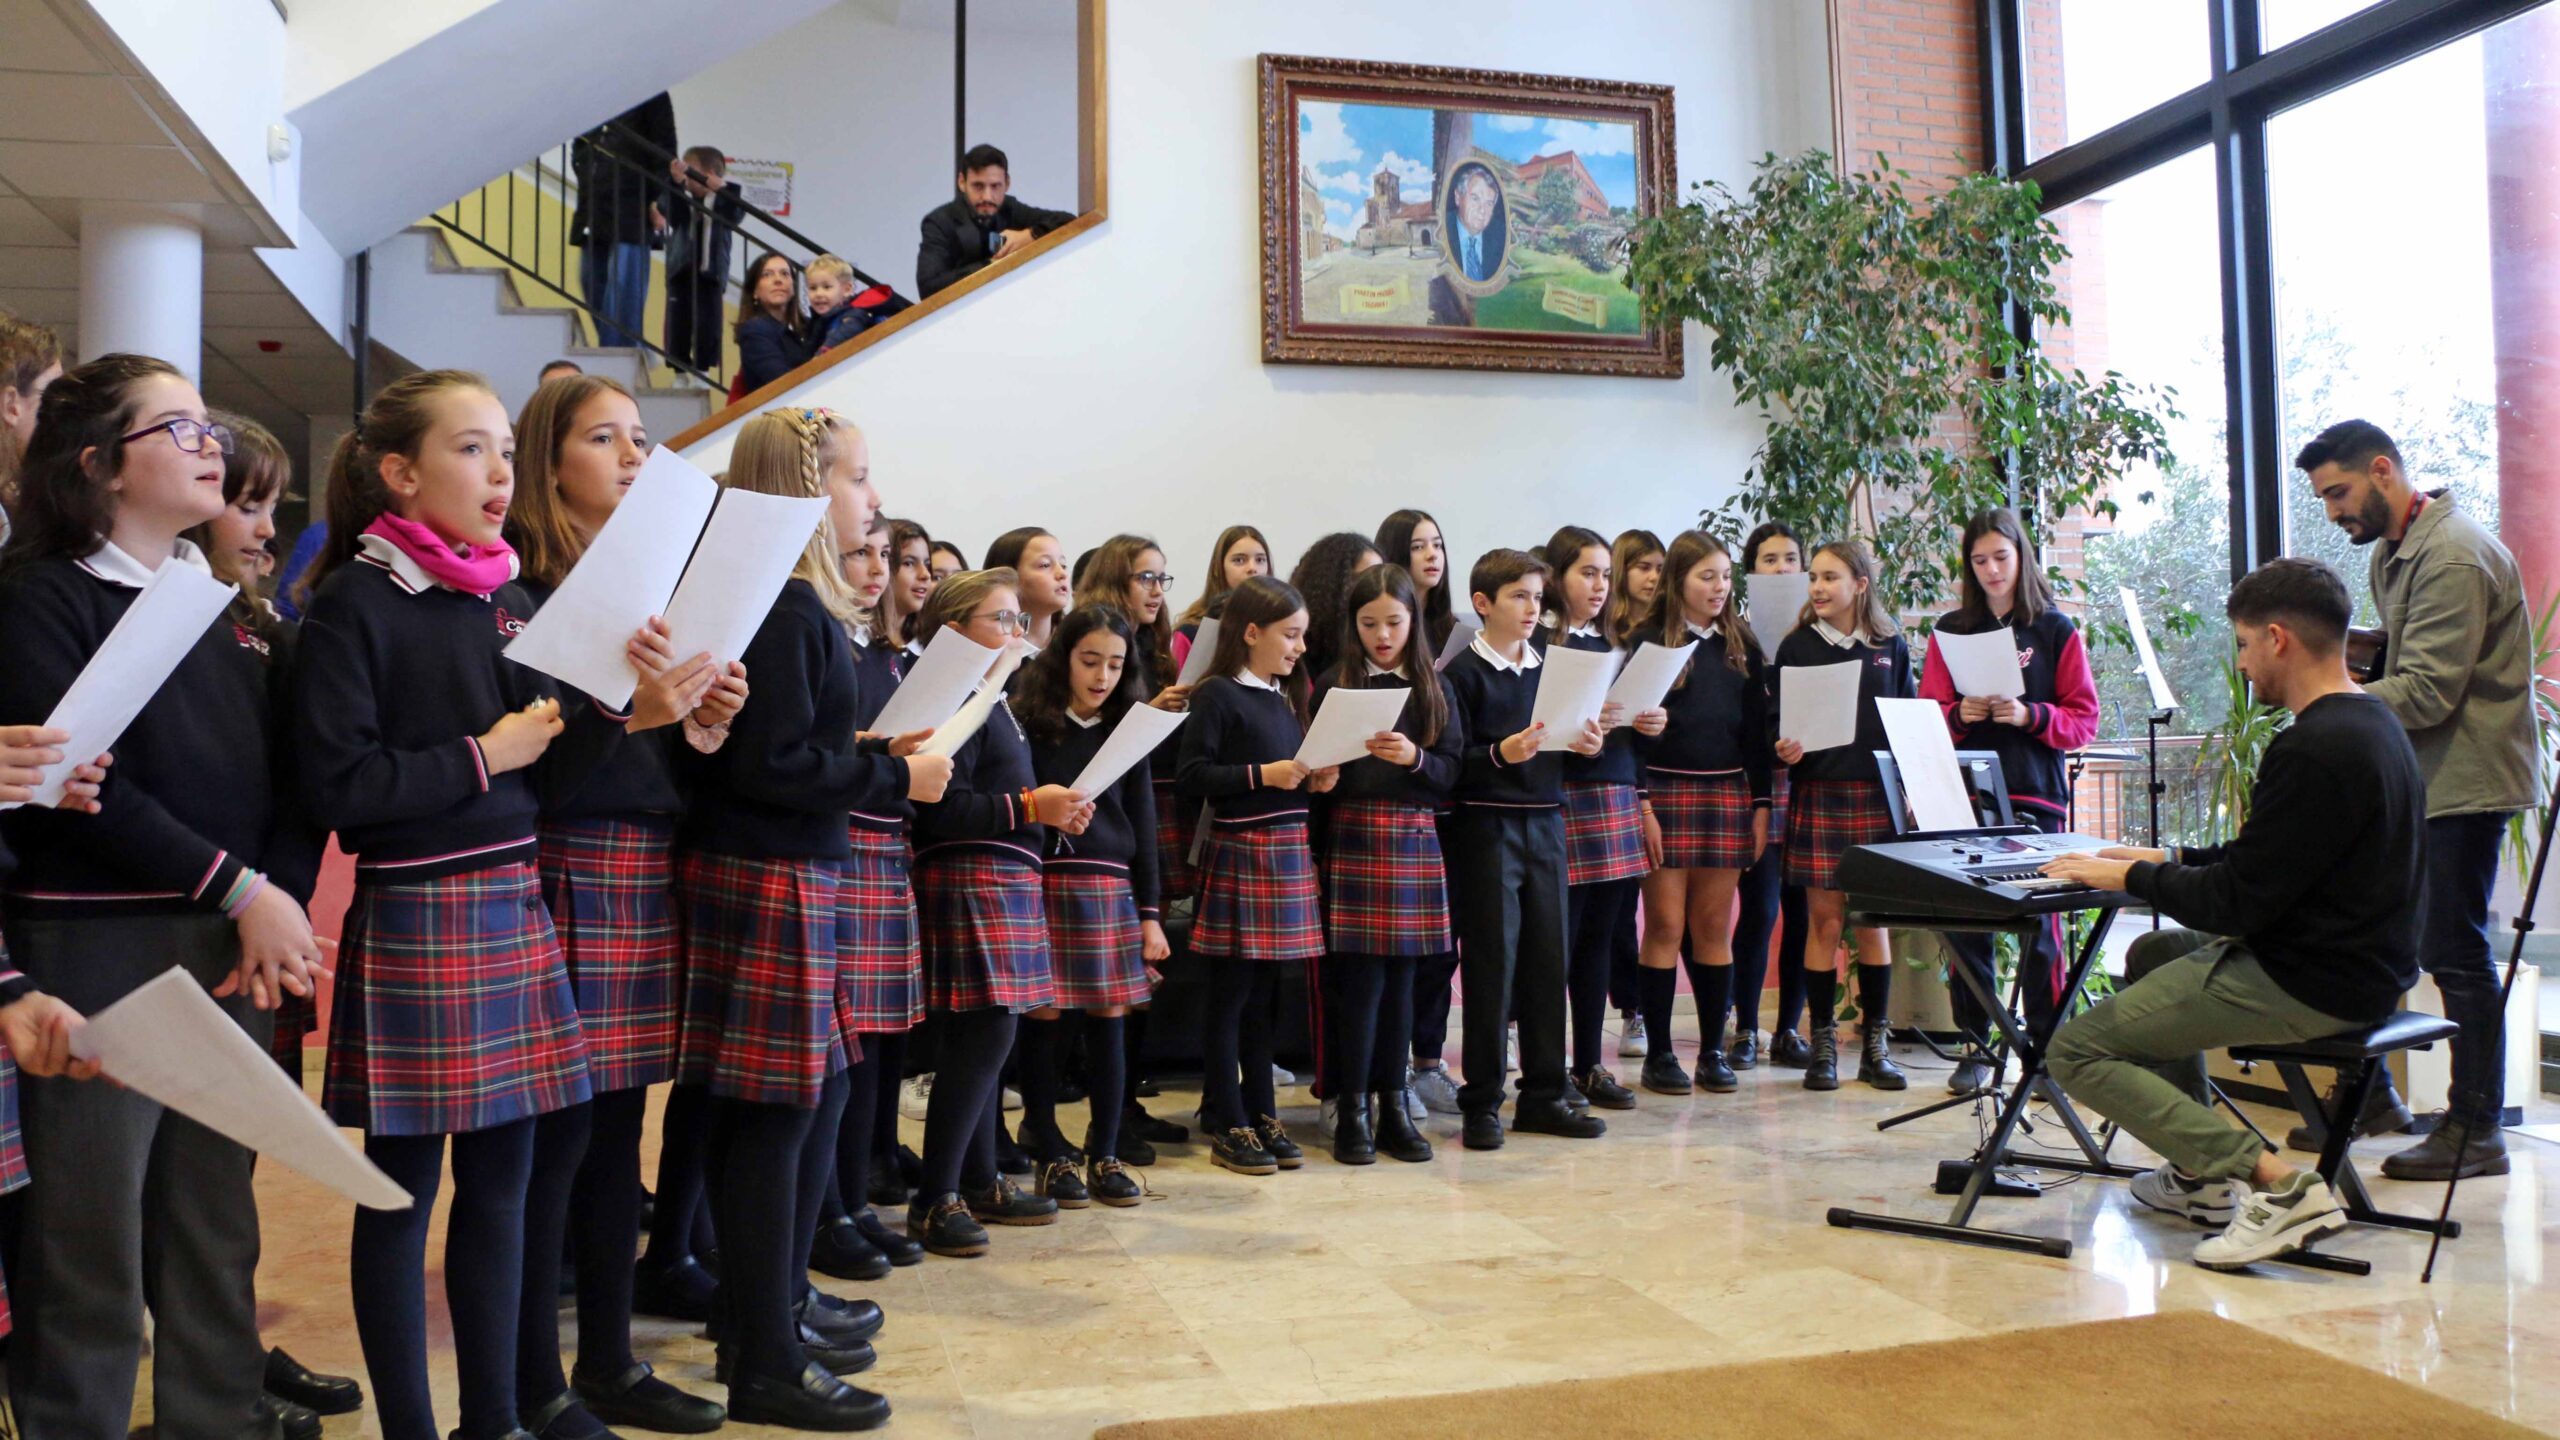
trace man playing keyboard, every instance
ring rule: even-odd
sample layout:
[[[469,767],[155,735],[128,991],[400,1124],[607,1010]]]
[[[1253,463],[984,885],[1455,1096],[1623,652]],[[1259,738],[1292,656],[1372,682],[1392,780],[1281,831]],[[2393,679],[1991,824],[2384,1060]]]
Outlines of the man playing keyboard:
[[[2344,639],[2353,610],[2343,580],[2319,561],[2285,557],[2264,565],[2235,584],[2226,603],[2242,669],[2261,699],[2291,711],[2293,722],[2268,745],[2254,784],[2248,818],[2231,844],[2175,851],[2117,848],[2056,858],[2046,873],[2135,896],[2175,921],[2215,937],[2063,1025],[2052,1042],[2049,1070],[2073,1099],[2113,1120],[2167,1161],[2130,1185],[2142,1205],[2223,1230],[2199,1243],[2193,1258],[2205,1268],[2234,1269],[2295,1250],[2348,1222],[2320,1177],[2295,1169],[2150,1067],[2197,1060],[2209,1048],[2315,1039],[2369,1026],[2387,1017],[2416,978],[2426,813],[2425,787],[2407,734],[2386,704],[2363,693],[2344,669]]]

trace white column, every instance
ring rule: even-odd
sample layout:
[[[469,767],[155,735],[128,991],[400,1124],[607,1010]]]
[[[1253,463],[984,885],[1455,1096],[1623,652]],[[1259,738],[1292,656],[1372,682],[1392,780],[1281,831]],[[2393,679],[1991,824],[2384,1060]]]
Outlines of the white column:
[[[201,223],[195,206],[89,200],[81,205],[79,347],[82,362],[116,351],[149,355],[170,362],[194,381],[201,382],[203,268]]]

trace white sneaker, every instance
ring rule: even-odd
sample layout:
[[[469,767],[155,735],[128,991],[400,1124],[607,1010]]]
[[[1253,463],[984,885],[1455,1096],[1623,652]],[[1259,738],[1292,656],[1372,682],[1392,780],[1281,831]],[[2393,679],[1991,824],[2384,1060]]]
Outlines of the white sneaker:
[[[1640,1058],[1650,1054],[1645,1023],[1641,1015],[1629,1014],[1623,1018],[1621,1036],[1616,1053],[1622,1058]]]
[[[1275,1063],[1272,1067],[1272,1080],[1275,1088],[1288,1088],[1297,1084],[1297,1078],[1294,1073]]]
[[[1319,1138],[1328,1144],[1334,1139],[1338,1125],[1339,1099],[1328,1098],[1321,1101],[1318,1128]]]
[[[2317,1238],[2345,1229],[2350,1223],[2330,1188],[2315,1172],[2297,1172],[2283,1188],[2272,1192],[2248,1192],[2233,1220],[2222,1233],[2199,1242],[2193,1257],[2196,1265],[2215,1270],[2236,1270],[2256,1262],[2299,1251]]]
[[[899,1114],[905,1119],[922,1122],[927,1116],[934,1075],[926,1073],[907,1079],[900,1085],[898,1102]]]
[[[2132,1178],[2129,1188],[2134,1198],[2144,1206],[2212,1229],[2228,1225],[2236,1214],[2246,1190],[2236,1182],[2191,1179],[2178,1173],[2172,1165],[2164,1164],[2154,1170]]]
[[[1513,1025],[1506,1029],[1506,1049],[1505,1064],[1506,1072],[1517,1072],[1520,1067],[1517,1026]]]
[[[1460,1114],[1457,1089],[1445,1065],[1416,1070],[1411,1092],[1418,1097],[1427,1112],[1448,1115]]]
[[[1005,1111],[1017,1111],[1023,1109],[1023,1100],[1018,1090],[1010,1086],[1002,1088],[1002,1101],[1001,1108]]]
[[[1414,1125],[1419,1126],[1425,1123],[1428,1111],[1422,1097],[1414,1087],[1417,1073],[1413,1066],[1407,1065],[1405,1071],[1405,1086],[1403,1092],[1403,1102],[1408,1118]]]

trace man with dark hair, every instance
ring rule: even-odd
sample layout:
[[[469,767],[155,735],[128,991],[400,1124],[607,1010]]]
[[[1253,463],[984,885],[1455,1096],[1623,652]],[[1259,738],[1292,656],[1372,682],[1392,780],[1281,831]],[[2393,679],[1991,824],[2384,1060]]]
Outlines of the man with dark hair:
[[[728,177],[727,156],[715,146],[694,146],[668,165],[678,192],[668,203],[668,224],[664,238],[666,296],[664,318],[665,348],[671,357],[705,372],[718,372],[723,357],[725,288],[736,227],[743,214],[742,187]]]
[[[578,376],[584,374],[582,366],[567,358],[559,358],[548,362],[541,367],[537,377],[537,387],[547,384],[556,379]]]
[[[2427,786],[2428,867],[2419,958],[2442,995],[2446,1017],[2458,1024],[2447,1110],[2425,1140],[2384,1159],[2385,1175],[2422,1181],[2508,1172],[2504,1136],[2504,1015],[2488,929],[2488,910],[2507,821],[2539,800],[2540,761],[2533,710],[2533,644],[2530,612],[2514,557],[2480,523],[2459,511],[2449,491],[2421,493],[2413,487],[2398,449],[2383,430],[2359,418],[2323,430],[2295,458],[2334,522],[2358,545],[2375,547],[2368,578],[2387,638],[2380,676],[2367,687],[2406,727]],[[2361,1122],[2370,1132],[2405,1114],[2386,1081]]]
[[[965,152],[957,179],[958,197],[924,216],[917,265],[918,294],[924,298],[992,264],[1018,256],[1035,239],[1061,227],[1076,217],[1071,212],[1038,209],[1009,194],[1009,165],[1003,150],[982,143]]]
[[[2166,850],[2114,848],[2056,858],[2046,871],[2102,889],[2126,891],[2196,932],[2194,947],[2064,1025],[2052,1040],[2051,1073],[2067,1092],[2159,1153],[2166,1163],[2131,1183],[2141,1204],[2223,1232],[2199,1243],[2194,1260],[2209,1269],[2235,1269],[2293,1251],[2348,1222],[2325,1181],[2287,1165],[2251,1131],[2229,1126],[2187,1086],[2161,1072],[2179,1066],[2201,1073],[2206,1049],[2321,1038],[2380,1022],[2417,977],[2418,920],[2409,902],[2425,879],[2425,788],[2409,738],[2386,705],[2360,691],[2344,667],[2344,637],[2353,612],[2343,580],[2317,560],[2276,559],[2238,582],[2227,599],[2242,670],[2259,695],[2295,717],[2265,750],[2242,831],[2227,846]]]

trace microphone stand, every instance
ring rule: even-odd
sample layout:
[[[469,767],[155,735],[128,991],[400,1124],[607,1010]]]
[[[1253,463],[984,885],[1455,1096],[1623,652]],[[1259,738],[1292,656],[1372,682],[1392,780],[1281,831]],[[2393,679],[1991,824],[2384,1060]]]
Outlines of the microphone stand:
[[[2560,769],[2555,769],[2554,790],[2543,809],[2539,838],[2520,905],[2512,923],[2514,937],[2502,982],[2498,1021],[2503,1035],[2507,1011],[2528,935],[2536,929],[2534,914],[2555,837],[2555,828],[2560,828]],[[2421,1281],[2430,1284],[2462,1169],[2461,1160],[2470,1137],[2470,1115],[2448,1116],[2448,1123],[2455,1127],[2454,1160]]]
[[[2146,715],[2147,802],[2148,806],[2148,838],[2150,846],[2156,849],[2166,849],[2161,837],[2160,805],[2166,787],[2159,775],[2159,741],[2161,728],[2172,721],[2175,711],[2174,707],[2164,707]],[[2151,915],[2151,929],[2156,932],[2161,928],[2161,918],[2155,907]]]

